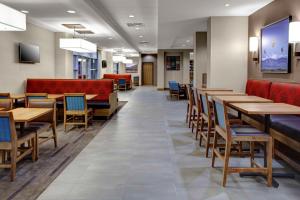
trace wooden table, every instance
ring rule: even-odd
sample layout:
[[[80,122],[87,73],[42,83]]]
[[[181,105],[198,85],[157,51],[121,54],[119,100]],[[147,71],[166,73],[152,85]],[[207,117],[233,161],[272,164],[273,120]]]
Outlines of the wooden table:
[[[266,133],[270,133],[270,116],[273,115],[299,115],[300,113],[300,107],[288,104],[282,103],[232,103],[231,106],[232,107],[237,110],[249,115],[254,115],[258,114],[266,116],[265,117],[265,131]],[[279,173],[273,173],[273,177],[290,178],[295,178],[295,174]],[[261,176],[261,174],[249,173],[243,173],[239,174],[243,177],[246,176]],[[274,179],[273,182],[274,187],[278,187],[279,185]],[[264,164],[266,167],[266,160],[264,160]],[[266,156],[263,157],[266,158]]]
[[[199,91],[228,91],[233,92],[233,90],[232,89],[218,88],[198,88]]]
[[[11,97],[11,99],[16,100],[23,99],[25,98],[25,94],[12,94]],[[56,99],[63,98],[64,96],[64,94],[48,94],[48,98],[51,99]],[[86,99],[89,100],[90,100],[96,97],[98,95],[96,94],[86,94]]]
[[[213,99],[221,101],[228,103],[272,103],[273,101],[269,99],[261,98],[263,97],[253,96],[214,96]]]
[[[95,94],[86,94],[86,100],[91,100],[97,96],[99,95]]]
[[[18,123],[24,123],[29,122],[46,114],[47,114],[53,110],[54,109],[48,108],[17,108],[10,111],[13,113],[14,121]]]
[[[25,94],[12,94],[11,93],[10,98],[14,100],[24,99],[25,98]]]
[[[247,96],[247,94],[239,92],[227,91],[206,91],[208,92],[204,92],[209,96]]]
[[[0,108],[0,111],[5,110],[5,108]]]

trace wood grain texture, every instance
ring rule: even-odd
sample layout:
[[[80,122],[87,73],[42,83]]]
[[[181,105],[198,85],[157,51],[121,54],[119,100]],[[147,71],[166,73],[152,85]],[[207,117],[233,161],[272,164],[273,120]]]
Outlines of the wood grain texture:
[[[203,91],[209,96],[248,96],[244,93],[229,91],[206,91],[208,92]]]
[[[215,96],[212,98],[218,101],[221,101],[229,103],[272,103],[272,100],[259,97],[255,96]]]
[[[54,109],[48,108],[17,108],[10,111],[14,114],[13,115],[15,122],[28,122],[33,120],[48,113],[52,111]]]
[[[218,88],[196,88],[200,91],[224,91],[233,92],[233,90],[232,89]]]

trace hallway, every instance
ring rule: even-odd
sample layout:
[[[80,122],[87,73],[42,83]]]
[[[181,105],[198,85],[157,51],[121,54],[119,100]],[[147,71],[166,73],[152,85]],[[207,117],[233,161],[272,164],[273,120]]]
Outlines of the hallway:
[[[222,173],[220,169],[210,169],[210,158],[204,158],[203,149],[198,147],[198,143],[192,137],[191,131],[186,126],[184,119],[186,107],[185,101],[172,101],[167,99],[168,92],[159,92],[153,87],[139,87],[132,91],[118,94],[121,101],[128,100],[128,102],[122,109],[101,131],[79,155],[47,189],[38,199],[43,200],[94,200],[185,200],[189,199],[194,200],[208,199],[212,200],[241,199],[245,200],[256,199],[281,199],[298,199],[300,193],[299,189],[300,185],[298,181],[285,179],[279,180],[280,185],[278,189],[266,187],[264,180],[249,178],[242,179],[236,174],[228,176],[228,187],[223,189],[220,185]]]

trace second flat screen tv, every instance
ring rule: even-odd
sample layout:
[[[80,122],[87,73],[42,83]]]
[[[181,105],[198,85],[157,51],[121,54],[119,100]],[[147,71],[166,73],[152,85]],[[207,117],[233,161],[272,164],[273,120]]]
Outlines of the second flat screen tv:
[[[290,73],[291,63],[291,47],[289,43],[289,24],[291,20],[291,17],[289,17],[274,23],[262,28],[261,33],[261,71],[264,73]]]
[[[40,61],[40,55],[39,46],[27,44],[20,43],[19,46],[19,62],[22,63],[39,63]]]

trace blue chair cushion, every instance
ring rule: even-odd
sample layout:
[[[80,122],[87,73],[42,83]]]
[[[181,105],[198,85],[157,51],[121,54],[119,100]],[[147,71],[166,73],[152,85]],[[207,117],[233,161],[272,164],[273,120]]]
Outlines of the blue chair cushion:
[[[110,107],[110,106],[109,102],[91,101],[93,102],[88,102],[88,107],[95,109],[109,109]]]
[[[232,135],[237,136],[250,136],[261,135],[265,135],[267,134],[251,126],[245,125],[235,125],[231,127],[231,131]]]
[[[294,118],[291,120],[281,120],[273,121],[271,124],[271,128],[287,136],[300,142],[300,118],[298,117],[299,118],[298,120]]]

